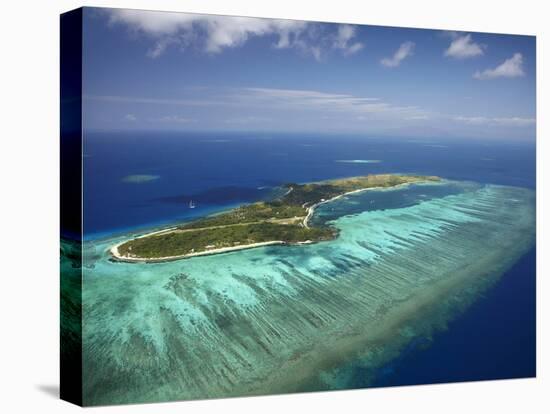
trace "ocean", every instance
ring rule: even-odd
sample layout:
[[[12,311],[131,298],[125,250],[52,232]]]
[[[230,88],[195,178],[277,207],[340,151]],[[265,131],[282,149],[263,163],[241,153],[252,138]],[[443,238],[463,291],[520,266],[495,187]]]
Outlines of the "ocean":
[[[84,237],[86,241],[83,299],[88,309],[84,316],[84,367],[91,371],[85,379],[85,399],[92,404],[242,395],[272,392],[305,391],[528,377],[536,375],[534,203],[535,177],[535,144],[531,142],[372,137],[351,135],[240,133],[92,132],[84,134]],[[420,185],[400,190],[366,192],[321,206],[316,212],[313,222],[334,224],[342,230],[339,240],[308,246],[266,248],[155,265],[109,263],[106,249],[114,242],[134,234],[221,211],[245,203],[278,196],[281,185],[376,173],[404,173],[442,176],[446,181],[441,186]],[[273,378],[264,389],[234,383],[253,381],[239,370],[254,367],[258,376],[282,359],[301,362],[300,381],[289,385],[286,378]],[[410,307],[408,292],[417,288],[424,305],[416,308],[410,321],[394,311],[393,328],[379,334],[374,344],[364,334],[396,306]],[[328,350],[305,353],[315,335],[334,328],[343,336]],[[227,347],[216,360],[207,348],[190,352],[190,343],[169,330]],[[204,375],[220,379],[209,385],[196,374],[194,360],[205,363]],[[114,381],[123,377],[134,390],[116,388]],[[447,271],[455,279],[453,291],[440,276]],[[169,371],[171,382],[159,383],[158,377]],[[149,369],[151,377],[145,380],[134,373]],[[371,276],[363,289],[365,271]],[[492,254],[506,248],[509,255]]]
[[[84,238],[91,239],[192,218],[269,196],[269,189],[288,182],[307,182],[358,175],[382,173],[414,173],[440,176],[449,179],[535,188],[535,143],[438,139],[408,139],[302,134],[131,132],[103,133],[85,133],[84,146]],[[138,183],[125,183],[124,178],[133,175],[150,175],[154,179]],[[194,200],[196,208],[188,209],[189,200]]]

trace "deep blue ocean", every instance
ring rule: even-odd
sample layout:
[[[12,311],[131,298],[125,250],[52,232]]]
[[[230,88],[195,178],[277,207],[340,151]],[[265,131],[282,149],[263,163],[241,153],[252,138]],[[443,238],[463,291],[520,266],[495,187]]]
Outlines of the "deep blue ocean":
[[[375,173],[412,173],[436,175],[450,179],[535,188],[535,144],[531,142],[506,142],[493,140],[418,138],[412,139],[342,135],[241,133],[111,132],[88,132],[84,139],[84,238],[90,240],[190,219],[223,210],[236,205],[274,196],[282,183],[305,182]],[[436,333],[429,343],[414,343],[397,359],[380,369],[374,386],[402,385],[471,380],[535,376],[536,371],[535,356],[535,263],[534,248],[512,268],[489,291],[449,325],[449,329]],[[196,208],[188,208],[191,200]],[[358,372],[358,387],[362,375]]]

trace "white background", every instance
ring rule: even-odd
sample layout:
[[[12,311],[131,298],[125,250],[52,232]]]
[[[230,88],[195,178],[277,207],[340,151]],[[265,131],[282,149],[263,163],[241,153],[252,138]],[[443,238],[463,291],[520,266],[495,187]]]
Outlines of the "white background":
[[[59,205],[58,201],[59,35],[59,14],[82,5],[138,8],[400,26],[526,34],[537,34],[538,142],[538,310],[538,378],[534,379],[308,394],[284,396],[94,408],[94,412],[138,413],[177,412],[311,412],[345,411],[448,413],[479,412],[524,413],[543,412],[543,405],[550,405],[548,330],[548,294],[546,249],[548,245],[548,178],[548,117],[549,36],[549,12],[545,10],[544,1],[524,0],[520,2],[465,0],[451,2],[442,0],[364,1],[339,0],[330,2],[295,0],[204,0],[156,1],[120,0],[79,2],[67,0],[25,1],[12,0],[2,4],[0,19],[0,222],[0,410],[5,413],[56,413],[75,412],[78,408],[57,399],[58,381],[58,223]]]

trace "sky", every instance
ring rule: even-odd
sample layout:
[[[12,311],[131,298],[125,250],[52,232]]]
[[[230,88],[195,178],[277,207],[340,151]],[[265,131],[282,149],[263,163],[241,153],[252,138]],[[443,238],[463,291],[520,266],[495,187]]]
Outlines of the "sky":
[[[491,138],[533,140],[535,136],[536,114],[535,36],[527,36],[387,27],[118,9],[86,8],[84,13],[83,80],[85,130],[137,130],[242,131],[344,133],[413,137]]]

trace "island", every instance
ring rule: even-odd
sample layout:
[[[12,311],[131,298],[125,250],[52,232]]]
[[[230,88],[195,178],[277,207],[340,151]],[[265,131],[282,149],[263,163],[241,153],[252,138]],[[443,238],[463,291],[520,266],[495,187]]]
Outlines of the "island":
[[[174,227],[145,234],[117,244],[110,249],[113,260],[128,262],[143,262],[150,263],[184,259],[198,256],[216,254],[264,246],[282,244],[306,244],[334,239],[338,234],[338,230],[330,226],[314,226],[309,224],[316,206],[349,194],[374,189],[402,186],[420,182],[439,181],[440,177],[413,175],[379,174],[338,179],[302,184],[290,183],[283,186],[288,189],[284,195],[271,201],[265,201],[244,205],[229,211],[213,215]]]

